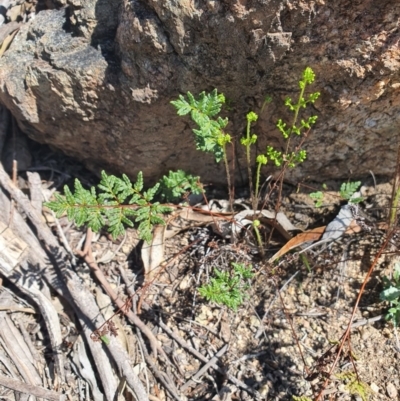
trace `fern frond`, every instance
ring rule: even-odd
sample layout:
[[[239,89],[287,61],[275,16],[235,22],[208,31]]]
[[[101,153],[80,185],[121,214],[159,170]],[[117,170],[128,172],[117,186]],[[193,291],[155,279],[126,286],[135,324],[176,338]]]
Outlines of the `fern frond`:
[[[224,148],[219,144],[220,137],[225,134],[221,131],[228,123],[228,119],[219,117],[214,119],[221,110],[222,106],[226,98],[215,89],[211,93],[201,92],[197,99],[189,92],[187,92],[188,102],[181,94],[178,100],[170,102],[177,108],[178,115],[187,115],[189,107],[192,120],[197,124],[198,129],[193,129],[195,136],[196,148],[203,151],[214,153],[217,163],[224,157]]]
[[[250,268],[238,263],[232,263],[233,269],[233,274],[215,269],[214,270],[215,277],[211,278],[209,284],[199,288],[199,293],[209,301],[225,305],[236,311],[239,306],[243,303],[246,294],[245,293],[249,286],[242,282],[245,279],[251,278],[253,275]]]
[[[192,108],[191,107],[191,106],[185,99],[182,95],[179,95],[179,99],[174,101],[171,101],[171,104],[173,104],[177,110],[177,113],[179,116],[183,116],[189,114]]]
[[[158,182],[156,185],[143,193],[143,195],[144,199],[148,202],[151,202],[153,199],[159,188],[160,184]]]
[[[139,193],[143,190],[144,182],[143,177],[143,173],[140,171],[137,176],[137,179],[134,185],[134,187],[135,191]]]
[[[73,193],[66,185],[64,189],[65,197],[56,193],[53,200],[45,205],[55,212],[58,218],[66,212],[69,220],[74,221],[78,227],[86,224],[94,231],[98,231],[108,224],[108,230],[115,238],[125,232],[125,226],[134,227],[132,219],[139,224],[139,236],[147,241],[151,241],[151,232],[155,224],[165,224],[162,215],[171,211],[168,207],[161,205],[157,202],[153,204],[151,202],[159,187],[159,183],[142,194],[144,184],[142,172],[138,172],[137,181],[133,184],[125,174],[121,178],[111,175],[107,175],[103,170],[101,174],[102,178],[97,188],[101,191],[97,197],[95,186],[88,190],[83,187],[79,180],[75,180]],[[125,205],[128,199],[129,204]],[[141,234],[140,230],[144,230]]]

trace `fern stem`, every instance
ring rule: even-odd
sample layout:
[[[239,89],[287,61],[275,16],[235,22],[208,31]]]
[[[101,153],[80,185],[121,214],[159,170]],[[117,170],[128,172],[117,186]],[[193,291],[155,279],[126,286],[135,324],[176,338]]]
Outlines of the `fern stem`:
[[[398,213],[398,209],[400,198],[400,146],[399,144],[397,154],[396,171],[394,176],[394,180],[392,188],[391,207],[389,216],[389,231],[396,223],[396,218]]]
[[[260,221],[258,220],[254,220],[253,223],[253,227],[256,237],[260,253],[263,259],[265,255],[261,237],[258,227],[260,225]]]
[[[305,90],[307,85],[305,83],[302,89],[301,87],[301,90],[299,96],[298,101],[295,107],[294,115],[293,119],[292,126],[289,131],[289,134],[286,145],[285,154],[286,156],[288,153],[290,144],[291,134],[293,130],[293,128],[296,124],[298,119],[299,112],[301,107],[301,101],[303,98]]]
[[[229,164],[227,156],[226,148],[226,144],[223,144],[223,156],[226,173],[227,179],[228,190],[229,194],[229,198],[230,210],[233,211],[233,193],[231,184],[231,180],[230,173]]]
[[[253,193],[253,189],[252,174],[251,168],[250,141],[250,132],[251,122],[248,118],[247,122],[246,137],[247,141],[246,146],[246,156],[247,164],[248,176],[249,184],[250,196],[253,209],[254,213],[256,211],[257,207],[257,195]]]
[[[257,164],[256,179],[255,192],[254,196],[256,200],[257,201],[258,201],[259,185],[260,175],[261,165],[263,164],[259,163]],[[257,204],[255,208],[253,203],[253,207],[254,213],[257,209]]]

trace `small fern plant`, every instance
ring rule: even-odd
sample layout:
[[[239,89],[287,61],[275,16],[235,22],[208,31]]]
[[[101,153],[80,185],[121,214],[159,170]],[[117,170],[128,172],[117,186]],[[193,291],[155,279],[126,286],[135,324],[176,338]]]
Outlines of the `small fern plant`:
[[[97,188],[93,187],[89,190],[84,188],[78,179],[75,180],[73,193],[68,186],[64,187],[64,196],[60,194],[55,194],[55,199],[45,204],[60,217],[65,213],[70,221],[74,221],[77,226],[86,225],[97,233],[103,226],[108,226],[108,230],[115,239],[125,232],[125,226],[133,227],[136,222],[138,229],[139,237],[147,242],[151,242],[153,225],[166,224],[163,215],[171,211],[170,207],[152,201],[158,190],[159,184],[143,192],[143,176],[141,172],[138,173],[136,182],[133,184],[125,174],[120,178],[102,171],[101,175],[102,179]]]
[[[396,263],[394,267],[393,275],[392,279],[386,276],[383,277],[383,285],[384,289],[380,294],[380,300],[388,302],[389,306],[387,313],[385,316],[386,320],[391,320],[395,327],[399,327],[400,323],[400,263]]]
[[[241,139],[241,143],[246,149],[246,159],[251,200],[254,214],[257,210],[261,169],[269,160],[284,171],[287,167],[292,168],[306,160],[306,151],[299,146],[293,150],[290,145],[291,137],[295,135],[299,136],[309,131],[317,119],[317,116],[311,116],[306,119],[299,120],[300,110],[318,99],[320,92],[315,92],[306,96],[305,92],[308,85],[314,83],[315,75],[311,68],[307,67],[303,72],[302,77],[299,82],[300,93],[297,102],[293,103],[290,98],[286,98],[285,104],[294,115],[292,122],[288,125],[280,118],[276,124],[286,142],[285,151],[275,150],[272,146],[267,146],[265,154],[258,155],[256,159],[256,175],[255,188],[253,188],[251,160],[251,148],[257,141],[257,135],[251,132],[251,124],[257,121],[258,115],[251,110],[246,116],[247,121],[246,134]],[[226,153],[227,144],[231,143],[231,136],[224,131],[228,123],[228,118],[222,118],[218,116],[226,99],[223,94],[219,94],[215,88],[211,93],[202,92],[196,99],[189,91],[186,96],[180,95],[178,99],[170,102],[176,108],[178,116],[184,116],[190,114],[192,120],[197,124],[198,128],[193,130],[197,149],[213,153],[217,162],[224,160],[231,208],[233,204],[233,190],[231,182],[228,159]],[[258,228],[260,222],[255,220],[253,226],[261,253],[263,254],[260,234]],[[261,110],[271,101],[271,97],[266,97]]]
[[[306,120],[302,119],[298,122],[301,109],[314,102],[319,98],[320,92],[312,93],[306,96],[305,91],[308,85],[312,84],[316,78],[312,68],[308,67],[303,72],[302,77],[299,82],[300,93],[297,102],[293,103],[290,98],[285,99],[285,104],[294,114],[292,122],[288,125],[280,118],[276,124],[286,143],[286,147],[284,151],[275,150],[272,146],[267,146],[265,154],[258,155],[256,159],[256,182],[254,190],[253,187],[251,165],[251,148],[257,141],[257,135],[251,132],[251,124],[257,121],[258,115],[252,110],[246,115],[247,123],[245,136],[241,139],[241,143],[246,149],[246,158],[249,180],[250,192],[254,211],[256,211],[261,169],[269,160],[279,167],[286,165],[292,168],[306,159],[306,151],[301,149],[290,150],[290,141],[293,134],[299,136],[309,129],[317,121],[317,116],[310,116]],[[215,88],[211,93],[202,92],[196,99],[189,91],[186,96],[180,95],[178,99],[171,102],[177,110],[177,114],[181,116],[189,114],[199,129],[193,129],[197,149],[213,153],[217,162],[224,160],[228,184],[228,188],[231,192],[229,166],[226,154],[226,147],[231,141],[231,136],[224,131],[228,123],[228,118],[222,118],[218,116],[226,99],[223,94],[219,94]],[[264,103],[262,109],[272,100],[268,97]]]
[[[352,182],[342,183],[341,187],[339,192],[341,199],[346,200],[351,204],[356,204],[364,201],[364,197],[360,196],[357,191],[361,185],[361,181]],[[322,191],[317,191],[309,194],[310,198],[313,199],[317,208],[321,207],[323,204],[324,195]],[[325,191],[327,188],[325,184],[324,183],[323,188]]]
[[[230,272],[214,269],[215,277],[211,278],[210,283],[199,288],[199,293],[209,301],[214,302],[221,305],[225,305],[230,308],[236,311],[238,307],[242,304],[246,296],[246,292],[250,286],[246,282],[254,276],[250,268],[241,263],[232,262],[232,271]]]
[[[368,401],[372,395],[372,391],[368,384],[359,380],[358,376],[355,372],[345,371],[346,372],[338,373],[334,376],[345,383],[345,389],[352,395],[357,396],[363,400],[361,401]]]

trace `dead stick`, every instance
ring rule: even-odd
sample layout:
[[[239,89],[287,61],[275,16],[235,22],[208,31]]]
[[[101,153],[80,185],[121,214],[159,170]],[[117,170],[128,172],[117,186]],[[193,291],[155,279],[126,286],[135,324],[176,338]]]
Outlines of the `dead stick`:
[[[181,392],[185,392],[191,385],[195,384],[196,381],[200,379],[200,377],[206,373],[208,369],[212,367],[213,364],[217,363],[219,358],[227,351],[229,345],[225,344],[209,361],[209,362],[204,365],[197,373],[182,386],[181,386],[180,390]]]
[[[42,387],[29,384],[20,381],[6,376],[0,375],[0,385],[6,387],[15,391],[30,395],[37,397],[44,398],[53,401],[60,401],[64,400],[66,396],[51,390],[46,389]]]

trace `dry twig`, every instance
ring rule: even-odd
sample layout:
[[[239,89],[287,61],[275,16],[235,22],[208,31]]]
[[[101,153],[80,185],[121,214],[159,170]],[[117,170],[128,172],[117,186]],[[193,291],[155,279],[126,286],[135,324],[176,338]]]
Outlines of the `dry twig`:
[[[15,391],[34,396],[42,398],[53,401],[62,401],[66,399],[66,395],[61,395],[57,392],[50,390],[44,388],[40,386],[31,385],[12,378],[0,375],[0,385],[6,387]]]

